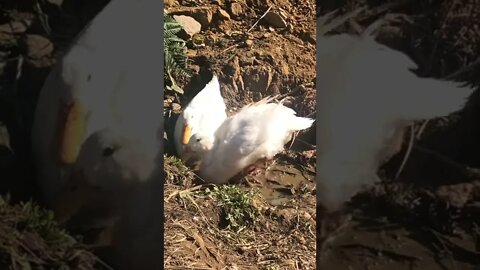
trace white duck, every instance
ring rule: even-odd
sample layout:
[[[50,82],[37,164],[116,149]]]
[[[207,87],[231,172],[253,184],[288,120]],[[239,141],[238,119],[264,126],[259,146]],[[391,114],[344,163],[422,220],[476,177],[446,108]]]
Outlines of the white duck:
[[[226,183],[230,179],[238,173],[262,159],[272,159],[275,155],[284,150],[284,145],[291,139],[293,132],[309,128],[315,120],[298,116],[293,109],[286,107],[280,103],[270,103],[271,98],[267,98],[256,103],[250,104],[244,107],[237,113],[226,119],[216,131],[213,142],[208,136],[202,136],[199,134],[192,135],[189,144],[193,152],[201,153],[202,157],[199,167],[199,174],[205,181],[220,184]]]
[[[162,66],[160,56],[154,57],[161,47],[161,37],[152,39],[152,33],[161,33],[157,28],[161,17],[161,12],[153,12],[151,8],[157,8],[158,4],[155,0],[130,1],[126,0],[112,0],[92,21],[79,36],[47,78],[38,98],[32,134],[33,151],[36,161],[40,185],[47,203],[51,203],[68,180],[70,168],[74,165],[83,142],[93,133],[107,127],[122,131],[123,135],[140,137],[152,144],[156,139],[163,120],[161,116],[162,100],[161,86],[162,81],[158,73]],[[153,151],[160,151],[160,145],[152,146]],[[125,20],[125,14],[132,16],[134,20]]]
[[[445,116],[461,109],[474,89],[464,87],[457,83],[428,78],[420,78],[411,71],[418,67],[407,55],[376,42],[374,36],[367,32],[361,36],[355,36],[344,34],[328,36],[323,36],[336,22],[329,25],[320,25],[318,29],[325,29],[318,40],[317,55],[319,88],[318,92],[317,131],[318,137],[317,141],[318,161],[317,175],[320,182],[320,201],[329,210],[336,210],[354,194],[378,179],[376,171],[387,154],[392,154],[389,150],[398,135],[412,121]],[[323,23],[327,20],[322,18],[317,23]]]
[[[190,157],[191,152],[185,147],[188,143],[190,138],[193,134],[199,134],[213,140],[215,130],[218,128],[227,117],[226,110],[226,106],[223,98],[221,95],[219,82],[217,76],[213,74],[211,81],[192,99],[179,116],[175,124],[174,137],[175,148],[179,157],[185,160],[186,159],[194,158],[194,155]],[[184,153],[186,149],[188,153]]]
[[[112,0],[91,22],[79,36],[47,78],[38,98],[32,133],[33,152],[38,174],[38,180],[46,203],[55,210],[60,219],[67,219],[84,206],[98,203],[102,205],[110,204],[119,206],[121,235],[115,235],[115,245],[121,254],[116,257],[127,261],[121,265],[127,269],[159,269],[158,256],[151,253],[161,253],[161,238],[150,237],[148,242],[132,244],[144,231],[152,216],[161,216],[161,211],[156,207],[161,204],[161,184],[157,190],[142,191],[143,187],[161,183],[158,157],[162,158],[161,132],[163,127],[162,108],[163,101],[161,87],[164,79],[159,74],[162,69],[161,49],[163,45],[161,30],[161,2],[154,0]],[[135,254],[149,254],[150,258],[135,258]],[[103,196],[98,201],[94,191],[103,191]],[[132,205],[140,205],[134,214],[131,209]],[[161,236],[161,226],[156,226]],[[87,219],[85,223],[94,222]]]

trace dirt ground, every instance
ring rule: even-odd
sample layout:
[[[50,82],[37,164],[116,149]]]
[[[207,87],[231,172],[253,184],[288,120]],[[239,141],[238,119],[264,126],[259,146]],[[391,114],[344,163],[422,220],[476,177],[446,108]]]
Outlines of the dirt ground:
[[[315,216],[315,163],[314,132],[299,135],[300,140],[307,143],[297,143],[269,164],[266,170],[248,176],[232,188],[240,193],[257,192],[252,201],[253,209],[248,210],[256,213],[252,223],[239,233],[224,223],[227,215],[225,199],[210,195],[212,187],[204,184],[188,169],[179,169],[180,164],[171,157],[167,158],[165,169],[167,177],[165,184],[165,269],[315,269],[315,235],[316,227]],[[231,113],[249,103],[270,95],[279,95],[291,97],[287,105],[295,109],[300,117],[315,113],[315,3],[311,1],[285,1],[281,0],[265,1],[246,0],[242,1],[173,1],[165,7],[170,14],[189,15],[196,18],[195,9],[214,14],[212,22],[193,38],[202,44],[188,44],[189,66],[192,77],[181,84],[186,94],[180,95],[170,92],[165,92],[165,102],[167,114],[178,112],[210,80],[212,72],[218,75],[222,94]],[[283,16],[287,26],[279,29],[266,20],[259,20],[271,6],[270,12]],[[165,129],[171,133],[174,122],[173,117]],[[226,12],[231,19],[220,17],[220,12]],[[220,192],[226,193],[226,187],[222,187]],[[241,211],[243,206],[236,206]]]
[[[319,237],[319,269],[480,269],[480,240],[479,221],[480,179],[473,168],[480,168],[479,136],[480,132],[480,106],[478,90],[472,97],[465,110],[453,116],[428,122],[424,131],[418,139],[404,170],[398,180],[392,180],[400,165],[407,147],[382,168],[383,182],[375,187],[356,196],[341,215],[332,217],[318,214],[318,222],[325,222],[326,228],[336,228],[327,231],[326,237]],[[480,1],[449,0],[445,1],[377,1],[347,0],[343,1],[320,1],[318,12],[323,14],[338,8],[343,13],[362,6],[366,6],[366,12],[360,14],[355,20],[358,26],[362,27],[387,14],[406,15],[412,22],[402,21],[390,24],[381,31],[378,40],[409,55],[419,65],[418,75],[453,79],[466,82],[477,88],[479,84],[480,65],[476,64],[480,49]],[[347,24],[337,32],[354,32],[354,28]]]

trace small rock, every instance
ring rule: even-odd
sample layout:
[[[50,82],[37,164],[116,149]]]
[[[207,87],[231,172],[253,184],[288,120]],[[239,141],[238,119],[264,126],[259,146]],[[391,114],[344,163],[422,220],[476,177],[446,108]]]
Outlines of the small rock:
[[[21,21],[15,21],[8,23],[0,25],[0,33],[5,34],[20,34],[25,32],[31,24],[31,21],[27,20],[23,20]]]
[[[299,235],[296,236],[298,242],[302,244],[306,244],[306,240],[303,236]]]
[[[286,222],[289,223],[295,216],[292,209],[280,209],[278,212],[278,216]]]
[[[270,11],[265,15],[264,20],[270,25],[276,28],[286,28],[287,26],[287,24],[285,20],[280,14]]]
[[[183,31],[179,33],[179,36],[185,39],[189,39],[194,35],[200,32],[201,30],[201,24],[191,17],[183,15],[173,15],[174,19],[182,26],[183,30]]]
[[[217,11],[218,16],[220,19],[229,20],[231,19],[230,15],[225,10],[221,8],[218,8],[218,13]]]
[[[202,28],[204,30],[208,28],[212,21],[213,14],[211,10],[206,8],[199,8],[194,10],[190,16],[192,17],[200,23]]]
[[[302,216],[303,214],[304,219],[309,220],[313,219],[312,218],[312,217],[308,212],[304,211],[302,211]]]
[[[3,46],[9,47],[10,46],[14,46],[16,43],[16,36],[14,35],[18,35],[23,33],[27,30],[31,23],[31,21],[29,20],[18,20],[20,21],[15,21],[0,25],[0,45]]]
[[[185,53],[187,57],[192,58],[196,57],[198,53],[198,51],[197,50],[187,49],[186,53]]]
[[[213,13],[211,9],[207,7],[184,7],[176,9],[170,13],[173,15],[183,15],[191,17],[201,24],[201,28],[204,30],[208,28],[210,25],[212,21],[213,15]]]
[[[176,6],[177,4],[175,0],[164,0],[164,4],[167,8],[168,7]]]
[[[171,107],[174,112],[178,112],[181,111],[181,105],[177,103],[173,103],[172,102]]]
[[[230,6],[230,12],[233,16],[238,17],[242,15],[243,13],[243,9],[241,4],[237,3],[232,3]]]
[[[47,56],[51,55],[54,49],[53,43],[48,39],[39,35],[31,34],[25,36],[21,41],[21,45],[24,51],[28,58],[33,59],[40,59]]]
[[[281,69],[283,74],[286,75],[290,74],[289,71],[289,67],[287,63],[282,62],[281,65]]]

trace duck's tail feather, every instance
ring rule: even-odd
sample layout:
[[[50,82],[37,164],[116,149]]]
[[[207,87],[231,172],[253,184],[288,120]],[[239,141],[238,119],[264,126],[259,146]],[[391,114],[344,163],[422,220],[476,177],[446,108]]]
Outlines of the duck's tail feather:
[[[474,91],[473,87],[463,86],[456,82],[437,80],[438,79],[423,78],[415,82],[415,88],[419,89],[413,96],[404,106],[409,106],[402,109],[400,107],[403,120],[420,120],[446,116],[462,109],[470,96]]]
[[[268,96],[264,98],[263,98],[260,100],[256,102],[252,102],[252,103],[246,105],[245,107],[249,107],[258,106],[262,105],[267,104],[274,100],[277,96]]]
[[[289,124],[292,131],[298,131],[310,128],[311,127],[315,120],[310,118],[300,117],[295,116]]]

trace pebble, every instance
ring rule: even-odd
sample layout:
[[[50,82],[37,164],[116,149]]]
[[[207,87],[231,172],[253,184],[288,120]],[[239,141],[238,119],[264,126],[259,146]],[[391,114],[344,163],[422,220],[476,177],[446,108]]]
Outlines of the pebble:
[[[181,8],[177,8],[173,11],[170,13],[173,15],[182,15],[186,16],[191,17],[197,21],[201,25],[201,29],[203,30],[207,29],[210,25],[212,21],[213,17],[213,13],[211,8],[207,7],[183,7]]]
[[[241,5],[242,4],[236,3],[232,3],[230,6],[230,11],[231,15],[232,15],[236,17],[238,17],[242,15],[243,13],[243,9]]]
[[[219,18],[229,20],[231,19],[230,14],[229,16],[228,12],[221,8],[218,8],[218,13],[217,13],[219,17]]]
[[[181,111],[181,105],[177,103],[173,103],[172,102],[171,107],[174,112],[178,112]]]
[[[265,15],[264,19],[267,23],[273,27],[278,28],[286,28],[287,26],[287,24],[284,18],[279,14],[275,12],[270,11]]]
[[[24,36],[21,40],[21,46],[23,49],[25,54],[31,59],[40,59],[47,56],[51,55],[54,49],[53,43],[48,39],[42,36],[34,34],[29,34]]]
[[[180,34],[181,37],[185,39],[190,39],[194,36],[192,35],[198,34],[201,30],[201,24],[193,18],[188,16],[182,15],[173,15],[174,19],[182,26],[183,30]]]

